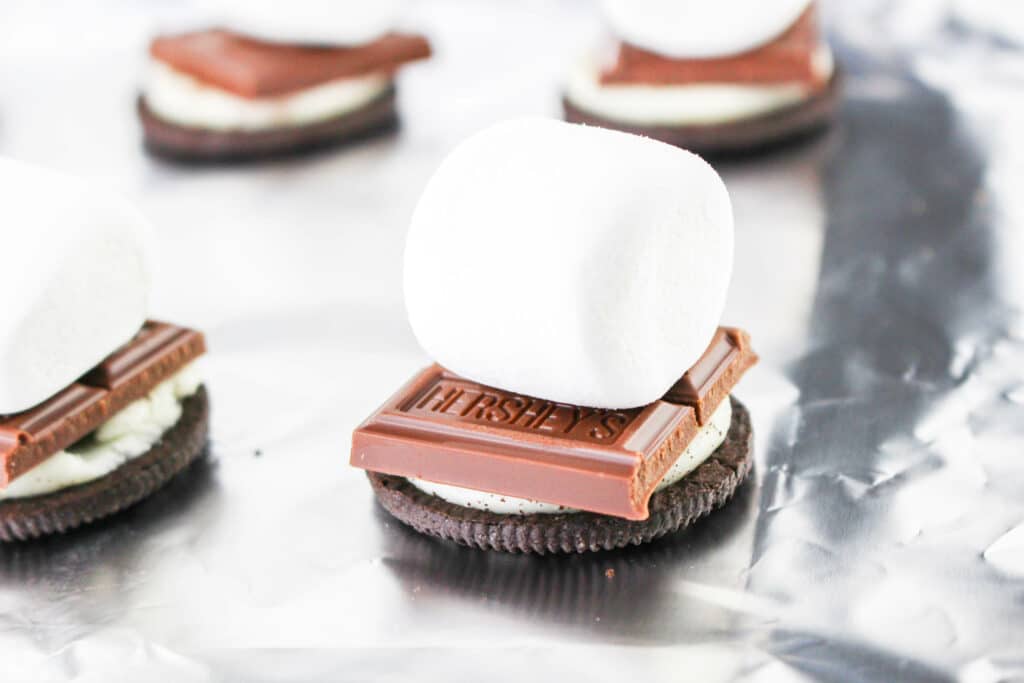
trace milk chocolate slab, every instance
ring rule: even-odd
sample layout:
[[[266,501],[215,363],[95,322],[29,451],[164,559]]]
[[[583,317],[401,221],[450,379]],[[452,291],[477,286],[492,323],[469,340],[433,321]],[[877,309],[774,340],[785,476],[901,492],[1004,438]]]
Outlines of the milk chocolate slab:
[[[196,331],[161,322],[149,321],[131,342],[114,353],[82,378],[81,383],[107,390],[108,409],[111,414],[118,412],[132,402],[145,396],[153,388],[170,377],[187,364],[205,352],[205,340],[202,334]]]
[[[106,358],[101,364],[81,378],[84,383],[102,388],[109,391],[123,386],[138,376],[139,372],[151,364],[146,362],[160,352],[186,337],[193,337],[188,330],[164,323],[150,322],[145,325],[129,344],[119,349]]]
[[[207,84],[246,98],[257,98],[281,96],[337,79],[380,73],[390,73],[405,63],[430,57],[431,47],[423,36],[393,33],[386,35],[371,43],[356,47],[305,46],[265,42],[223,30],[208,30],[178,35],[159,37],[151,43],[150,52],[152,57]]]
[[[71,445],[104,422],[111,414],[107,409],[106,392],[76,382],[42,404],[30,410],[0,419],[0,486],[5,487],[15,478],[50,456]]]
[[[711,417],[714,410],[738,382],[740,378],[758,359],[751,349],[749,334],[736,328],[718,328],[708,348],[702,356],[665,395],[662,400],[672,403],[680,403],[695,408],[698,425],[704,426]]]
[[[804,83],[810,85],[822,85],[814,67],[814,54],[820,43],[816,6],[812,4],[792,27],[772,42],[742,54],[719,58],[674,59],[628,44],[619,44],[614,64],[600,75],[603,84],[686,85],[704,83],[722,83],[752,85],[787,83]]]
[[[738,351],[722,361],[714,349],[704,365],[724,366],[711,372],[699,365],[693,383],[697,393],[695,401],[682,395],[675,401],[660,400],[646,406],[627,410],[591,409],[524,396],[467,381],[437,365],[426,368],[353,433],[351,465],[376,472],[415,478],[552,503],[628,519],[647,519],[650,493],[699,429],[698,414],[710,414],[734,384],[755,359],[740,331],[730,330],[725,335]]]
[[[205,340],[200,332],[160,322],[148,321],[132,340],[109,356],[99,365],[78,381],[45,402],[27,411],[12,415],[0,417],[0,488],[56,453],[70,446],[96,429],[111,417],[132,402],[141,398],[205,351]]]

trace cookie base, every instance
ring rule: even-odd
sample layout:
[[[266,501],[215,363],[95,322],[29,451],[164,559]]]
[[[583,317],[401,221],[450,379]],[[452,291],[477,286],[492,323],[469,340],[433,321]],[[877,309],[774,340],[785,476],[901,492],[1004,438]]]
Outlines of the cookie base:
[[[724,157],[755,153],[813,136],[827,128],[835,117],[842,87],[842,74],[837,70],[828,84],[822,91],[799,103],[764,115],[718,124],[670,126],[660,125],[640,125],[620,122],[580,108],[564,95],[562,100],[565,121],[613,129],[654,139],[709,157]]]
[[[209,402],[205,387],[200,387],[198,392],[183,402],[182,416],[149,451],[126,462],[109,474],[95,480],[43,495],[0,501],[0,541],[28,540],[66,531],[108,516],[131,506],[155,492],[205,452],[208,434]]]
[[[479,549],[533,554],[572,553],[606,550],[645,543],[688,526],[728,501],[750,472],[752,465],[752,429],[748,410],[737,400],[731,396],[733,419],[725,441],[710,457],[680,481],[652,494],[649,504],[650,515],[646,520],[634,521],[588,512],[520,515],[500,514],[456,505],[418,489],[405,478],[373,472],[366,472],[378,501],[392,516],[422,533]]]
[[[138,114],[143,127],[145,147],[151,154],[166,159],[186,163],[255,161],[294,155],[344,144],[396,129],[398,124],[395,88],[393,87],[361,108],[321,122],[305,125],[253,131],[224,131],[182,126],[162,119],[149,108],[143,96],[139,97],[137,103]]]

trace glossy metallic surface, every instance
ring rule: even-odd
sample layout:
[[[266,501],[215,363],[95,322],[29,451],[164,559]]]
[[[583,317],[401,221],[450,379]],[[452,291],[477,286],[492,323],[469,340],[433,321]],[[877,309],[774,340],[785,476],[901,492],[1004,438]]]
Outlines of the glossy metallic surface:
[[[591,556],[535,559],[467,551],[417,536],[377,510],[363,474],[346,466],[350,431],[426,362],[405,322],[399,278],[404,229],[421,187],[447,150],[465,135],[505,115],[557,113],[559,75],[598,28],[585,3],[431,1],[416,5],[417,21],[437,42],[438,58],[404,73],[400,88],[406,124],[399,136],[315,157],[254,167],[189,169],[161,164],[141,154],[132,103],[152,20],[177,22],[189,8],[168,2],[146,4],[109,1],[92,3],[5,2],[0,15],[0,152],[90,175],[137,200],[156,225],[160,258],[154,313],[208,332],[207,376],[214,407],[212,457],[158,496],[119,517],[66,537],[0,548],[0,671],[2,680],[332,681],[337,680],[546,680],[557,670],[588,678],[771,681],[1015,681],[1024,678],[1024,205],[1020,189],[1024,160],[1024,58],[1010,21],[989,20],[978,3],[845,2],[831,12],[848,86],[839,127],[822,140],[769,157],[722,166],[737,216],[737,265],[726,322],[748,328],[763,359],[737,391],[754,415],[758,451],[754,478],[730,505],[687,532],[647,547]]]

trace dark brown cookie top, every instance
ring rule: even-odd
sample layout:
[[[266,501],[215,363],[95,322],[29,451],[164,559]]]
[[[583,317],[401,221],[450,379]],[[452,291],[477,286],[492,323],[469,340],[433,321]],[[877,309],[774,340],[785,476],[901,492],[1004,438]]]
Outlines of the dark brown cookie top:
[[[734,156],[756,152],[811,136],[827,127],[835,116],[841,92],[843,78],[838,69],[826,87],[800,103],[763,115],[719,124],[671,126],[657,125],[646,126],[620,122],[586,110],[576,105],[567,97],[562,97],[565,121],[617,130],[654,139],[709,157]]]
[[[649,503],[650,516],[646,520],[634,521],[586,512],[553,514],[505,515],[456,505],[422,491],[403,478],[372,472],[367,473],[379,503],[396,518],[423,533],[479,549],[541,554],[598,551],[645,543],[687,526],[729,500],[746,477],[752,466],[752,430],[749,413],[739,401],[732,397],[733,417],[725,442],[704,462],[680,481],[653,494]]]
[[[184,401],[182,416],[149,451],[125,463],[109,474],[98,479],[44,495],[0,501],[0,541],[27,540],[64,532],[123,510],[153,493],[204,453],[207,444],[209,405],[206,388],[201,386],[198,392]]]

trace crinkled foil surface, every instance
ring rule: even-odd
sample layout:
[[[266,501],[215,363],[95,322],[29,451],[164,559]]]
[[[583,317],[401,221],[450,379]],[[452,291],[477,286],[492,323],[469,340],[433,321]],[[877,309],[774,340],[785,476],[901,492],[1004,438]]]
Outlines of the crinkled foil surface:
[[[578,557],[528,558],[465,550],[417,536],[378,511],[362,473],[346,466],[351,429],[426,361],[404,319],[400,265],[405,226],[421,188],[444,154],[462,137],[502,116],[557,114],[559,75],[601,29],[583,2],[419,2],[411,22],[432,35],[438,56],[401,75],[405,127],[398,136],[315,157],[253,167],[190,169],[160,164],[142,154],[132,106],[150,32],[194,16],[186,3],[101,0],[85,3],[6,0],[0,9],[0,152],[87,175],[137,200],[155,224],[160,264],[155,279],[154,314],[206,330],[211,350],[204,367],[214,403],[211,459],[135,510],[67,537],[0,548],[0,679],[7,681],[237,681],[440,680],[657,679],[719,681],[1024,681],[1024,257],[1024,30],[1011,2],[832,2],[828,21],[848,80],[839,126],[815,144],[721,168],[734,200],[737,225],[736,267],[726,321],[749,328],[764,359],[737,390],[753,413],[757,434],[756,473],[730,505],[684,533],[646,547]],[[496,301],[513,291],[494,281]]]

